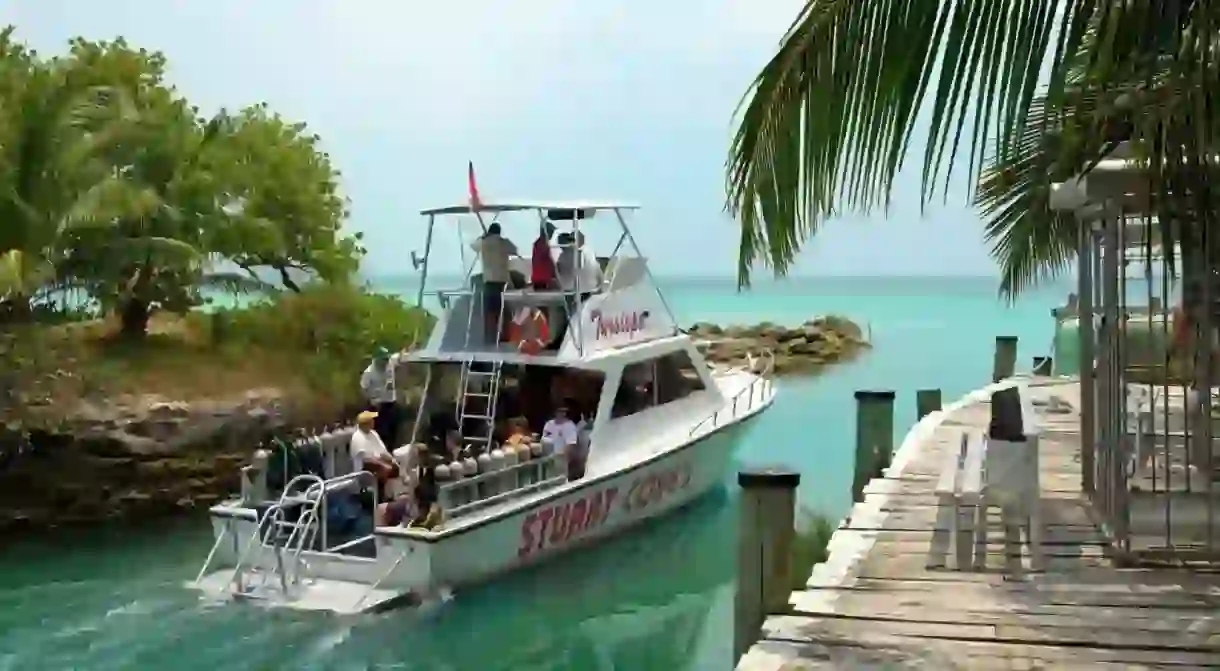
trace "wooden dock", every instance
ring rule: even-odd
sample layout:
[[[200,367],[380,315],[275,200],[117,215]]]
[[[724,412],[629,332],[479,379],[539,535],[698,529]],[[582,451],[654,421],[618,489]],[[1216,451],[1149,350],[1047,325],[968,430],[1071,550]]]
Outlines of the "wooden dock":
[[[791,613],[767,618],[760,639],[738,663],[739,671],[793,671],[805,669],[917,668],[936,669],[1157,669],[1220,668],[1220,575],[1173,569],[1120,569],[1103,554],[1104,541],[1090,516],[1080,488],[1079,384],[1061,379],[1029,378],[1037,399],[1058,396],[1073,408],[1065,414],[1043,413],[1040,460],[1047,563],[1045,573],[1030,572],[1028,557],[1006,557],[998,513],[991,516],[986,570],[972,571],[928,567],[928,552],[936,518],[936,482],[949,450],[958,450],[962,430],[985,431],[989,417],[990,387],[979,390],[916,425],[896,453],[886,477],[870,481],[864,497],[832,539],[829,560],[815,568],[805,590],[791,594]]]

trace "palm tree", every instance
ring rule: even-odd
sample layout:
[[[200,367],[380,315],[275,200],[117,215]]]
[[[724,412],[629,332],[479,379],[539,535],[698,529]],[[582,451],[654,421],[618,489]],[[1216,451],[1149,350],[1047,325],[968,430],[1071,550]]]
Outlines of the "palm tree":
[[[63,237],[76,226],[90,223],[106,215],[98,208],[110,185],[100,154],[111,140],[115,120],[121,109],[105,90],[77,77],[59,61],[43,62],[12,39],[12,28],[0,30],[0,313],[18,317],[29,314],[31,298],[57,276],[57,264],[64,254]]]
[[[1193,248],[1220,209],[1209,183],[1220,132],[1220,71],[1215,54],[1220,45],[1220,5],[1192,0],[1012,0],[1005,2],[986,0],[810,0],[754,83],[741,114],[728,165],[729,209],[741,222],[738,282],[745,285],[757,260],[784,274],[804,240],[841,209],[869,209],[887,204],[894,179],[907,156],[918,115],[927,102],[930,119],[921,169],[925,202],[947,186],[956,156],[963,151],[975,182],[982,175],[979,193],[995,258],[1001,263],[1005,292],[1010,295],[1068,264],[1074,256],[1075,225],[1045,206],[1050,184],[1092,167],[1121,141],[1128,141],[1150,171],[1150,196],[1157,209],[1166,250],[1179,234]],[[963,137],[966,124],[972,124],[973,137]],[[1049,78],[1039,71],[1049,62]]]

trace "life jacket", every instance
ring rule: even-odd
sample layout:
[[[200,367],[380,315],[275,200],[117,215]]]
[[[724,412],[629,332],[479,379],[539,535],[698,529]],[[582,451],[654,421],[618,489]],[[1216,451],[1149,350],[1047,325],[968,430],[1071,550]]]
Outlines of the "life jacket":
[[[549,322],[542,310],[532,307],[523,307],[511,320],[508,327],[508,341],[515,344],[520,352],[532,355],[540,353],[550,342]]]

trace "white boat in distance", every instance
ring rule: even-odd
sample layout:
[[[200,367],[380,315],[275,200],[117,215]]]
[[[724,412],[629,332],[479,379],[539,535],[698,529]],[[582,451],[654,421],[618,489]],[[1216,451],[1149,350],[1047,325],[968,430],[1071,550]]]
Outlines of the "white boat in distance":
[[[499,302],[484,295],[482,273],[468,273],[466,286],[435,292],[442,311],[426,345],[403,358],[404,365],[423,377],[423,394],[410,439],[413,444],[427,419],[453,415],[463,449],[446,468],[437,468],[443,523],[430,529],[408,526],[372,526],[371,513],[353,501],[362,489],[367,505],[372,475],[353,471],[347,449],[351,428],[309,439],[269,461],[264,452],[243,470],[243,493],[210,509],[216,541],[193,586],[209,594],[307,610],[347,613],[391,607],[494,577],[621,532],[645,520],[672,512],[722,484],[746,424],[773,403],[771,352],[760,352],[745,370],[709,365],[676,323],[625,221],[636,206],[599,203],[512,202],[425,210],[429,228],[424,257],[411,256],[421,275],[420,302],[424,298],[435,232],[445,223],[460,238],[461,221],[476,216],[481,227],[489,216],[524,251],[546,224],[557,226],[562,244],[583,239],[579,229],[605,223],[619,240],[609,257],[597,257],[601,283],[568,291],[506,288]],[[539,443],[535,434],[516,450],[503,445],[503,420],[523,414],[537,432],[561,398],[586,419],[581,436],[584,469],[569,470],[568,456]],[[492,324],[547,315],[546,348],[536,349],[538,331],[502,342]],[[593,258],[569,251],[561,265],[574,257],[578,273]],[[525,259],[513,259],[513,272],[529,278]],[[279,483],[266,484],[279,468]],[[294,471],[289,461],[306,464]],[[394,452],[402,460],[408,447]]]

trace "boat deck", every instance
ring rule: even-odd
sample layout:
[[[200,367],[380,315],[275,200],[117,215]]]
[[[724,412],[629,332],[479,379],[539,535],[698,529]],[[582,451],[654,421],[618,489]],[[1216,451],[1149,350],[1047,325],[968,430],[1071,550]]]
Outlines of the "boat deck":
[[[1174,569],[1118,569],[1103,553],[1104,539],[1091,520],[1080,490],[1079,386],[1072,381],[1033,378],[1035,398],[1059,397],[1072,405],[1072,413],[1039,415],[1043,430],[1040,457],[1047,565],[1045,574],[1028,572],[1028,557],[1005,557],[999,520],[992,515],[986,570],[978,572],[928,568],[927,556],[936,518],[936,482],[947,451],[957,449],[962,429],[984,431],[989,419],[988,393],[983,389],[946,410],[946,419],[927,434],[908,436],[886,476],[868,483],[865,501],[854,507],[850,519],[833,536],[829,561],[816,567],[805,589],[791,595],[792,614],[767,618],[759,642],[739,661],[738,670],[757,671],[846,668],[993,669],[1175,669],[1220,667],[1220,575]]]
[[[412,594],[381,588],[370,590],[368,584],[321,578],[308,578],[299,588],[294,598],[288,601],[278,600],[279,589],[268,590],[268,604],[295,610],[325,612],[340,614],[353,614],[382,610],[395,607],[413,598]],[[234,570],[228,568],[208,574],[196,585],[193,581],[190,585],[208,594],[221,595],[226,598],[230,596],[229,585]],[[233,597],[256,603],[262,600],[256,597]],[[269,580],[276,579],[272,575]]]

